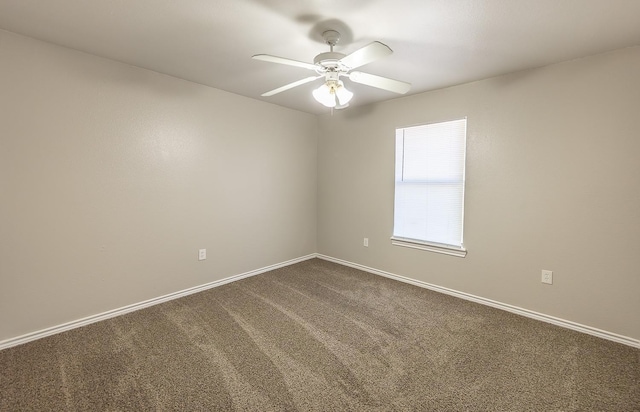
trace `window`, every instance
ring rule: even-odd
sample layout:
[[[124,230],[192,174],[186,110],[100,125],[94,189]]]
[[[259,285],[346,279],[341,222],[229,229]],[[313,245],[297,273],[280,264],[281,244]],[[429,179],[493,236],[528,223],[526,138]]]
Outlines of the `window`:
[[[396,151],[394,225],[392,240],[393,244],[464,257],[467,253],[463,246],[463,226],[466,140],[466,119],[396,129]]]

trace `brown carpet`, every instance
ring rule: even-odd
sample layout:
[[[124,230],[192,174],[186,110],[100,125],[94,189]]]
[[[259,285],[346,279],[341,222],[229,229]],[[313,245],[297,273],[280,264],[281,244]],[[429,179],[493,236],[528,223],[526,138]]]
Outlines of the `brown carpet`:
[[[184,410],[311,411],[640,411],[640,350],[618,344],[321,260],[313,259],[163,304],[5,350],[0,352],[0,411],[54,410],[105,411]]]

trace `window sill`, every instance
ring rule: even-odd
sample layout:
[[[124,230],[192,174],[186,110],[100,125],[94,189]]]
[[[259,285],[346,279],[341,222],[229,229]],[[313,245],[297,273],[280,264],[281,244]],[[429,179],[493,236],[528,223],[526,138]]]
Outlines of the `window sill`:
[[[391,237],[391,241],[392,245],[400,246],[449,255],[459,257],[465,257],[467,253],[467,250],[461,247],[454,246],[435,243],[423,242],[405,238]]]

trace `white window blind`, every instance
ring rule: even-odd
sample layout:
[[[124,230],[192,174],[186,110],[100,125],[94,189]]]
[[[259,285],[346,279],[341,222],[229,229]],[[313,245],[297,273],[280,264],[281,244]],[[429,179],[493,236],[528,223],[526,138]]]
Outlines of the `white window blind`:
[[[463,226],[466,140],[466,119],[457,120],[405,128],[396,129],[396,154],[394,228],[393,239],[397,240],[431,244],[463,250]]]

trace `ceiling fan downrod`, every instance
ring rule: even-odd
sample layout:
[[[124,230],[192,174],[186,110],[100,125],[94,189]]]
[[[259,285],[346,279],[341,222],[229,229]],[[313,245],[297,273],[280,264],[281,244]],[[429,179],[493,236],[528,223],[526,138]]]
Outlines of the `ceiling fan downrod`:
[[[328,52],[321,53],[314,58],[314,64],[318,66],[317,72],[320,74],[333,71],[342,72],[346,72],[346,67],[341,67],[339,61],[346,56],[342,53],[334,52],[334,47],[340,39],[340,33],[334,30],[328,30],[322,33],[322,36],[325,41],[330,47],[330,51]]]

